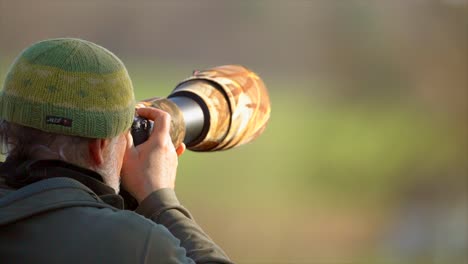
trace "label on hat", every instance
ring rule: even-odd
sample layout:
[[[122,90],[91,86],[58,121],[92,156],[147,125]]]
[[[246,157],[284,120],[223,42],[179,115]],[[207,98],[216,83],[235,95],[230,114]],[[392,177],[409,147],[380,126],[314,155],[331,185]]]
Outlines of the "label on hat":
[[[62,126],[71,127],[72,125],[72,119],[67,118],[63,117],[53,116],[46,116],[46,123],[49,124],[61,125]]]

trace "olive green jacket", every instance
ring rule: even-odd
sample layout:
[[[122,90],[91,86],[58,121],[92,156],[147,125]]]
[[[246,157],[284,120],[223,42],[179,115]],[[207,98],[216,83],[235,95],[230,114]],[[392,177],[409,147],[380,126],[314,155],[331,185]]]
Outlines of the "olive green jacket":
[[[0,174],[0,263],[195,263],[231,263],[228,257],[202,230],[195,222],[188,211],[180,205],[173,190],[163,189],[154,192],[142,202],[135,211],[123,210],[122,197],[108,192],[108,187],[86,173],[86,170],[77,168],[68,164],[57,166],[57,162],[42,164],[37,162],[23,170],[20,174],[27,174],[22,180],[27,183],[32,178],[34,182],[16,190],[5,184],[5,170]],[[6,171],[18,172],[9,167]]]

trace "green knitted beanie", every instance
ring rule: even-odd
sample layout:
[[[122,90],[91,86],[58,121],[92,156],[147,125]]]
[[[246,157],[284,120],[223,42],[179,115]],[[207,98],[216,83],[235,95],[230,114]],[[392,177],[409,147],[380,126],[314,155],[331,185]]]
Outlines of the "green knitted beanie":
[[[93,138],[108,138],[116,136],[130,128],[133,119],[135,102],[132,83],[124,64],[113,54],[104,48],[93,43],[79,39],[64,38],[47,40],[34,44],[22,52],[12,65],[7,74],[0,96],[0,119],[49,132]]]

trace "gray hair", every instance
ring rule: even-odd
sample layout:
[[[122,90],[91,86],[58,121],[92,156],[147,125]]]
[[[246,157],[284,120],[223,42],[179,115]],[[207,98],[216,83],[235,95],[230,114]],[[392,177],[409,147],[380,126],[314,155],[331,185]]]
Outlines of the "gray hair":
[[[41,159],[59,159],[83,167],[96,170],[103,177],[104,181],[118,192],[120,177],[115,177],[118,175],[117,168],[117,162],[114,158],[110,158],[101,168],[92,168],[91,163],[91,159],[88,147],[88,143],[94,139],[75,136],[64,135],[51,133],[1,120],[0,123],[0,141],[1,153],[14,160]],[[113,157],[115,149],[114,145],[118,137],[110,139],[109,149],[109,155]]]
[[[92,139],[76,136],[72,136],[64,135],[42,131],[37,129],[12,123],[2,120],[0,123],[0,141],[2,154],[5,154],[14,159],[22,160],[25,159],[37,159],[44,155],[52,159],[58,159],[74,163],[83,166],[88,165],[89,161],[89,154],[87,150],[87,143]]]

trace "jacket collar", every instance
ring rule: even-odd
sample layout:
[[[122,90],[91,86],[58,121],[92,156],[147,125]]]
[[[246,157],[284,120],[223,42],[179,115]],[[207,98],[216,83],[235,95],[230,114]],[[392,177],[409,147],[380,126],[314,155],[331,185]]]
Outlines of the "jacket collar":
[[[27,185],[46,179],[61,177],[65,177],[73,179],[81,183],[89,188],[101,198],[105,202],[119,209],[123,209],[124,205],[122,197],[116,194],[114,189],[103,183],[102,177],[94,171],[84,168],[59,160],[36,160],[16,161],[8,159],[0,165],[0,177],[4,177],[7,185],[16,189],[21,188]]]

